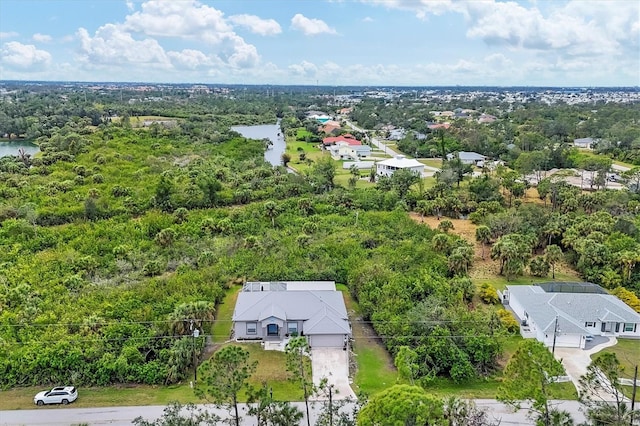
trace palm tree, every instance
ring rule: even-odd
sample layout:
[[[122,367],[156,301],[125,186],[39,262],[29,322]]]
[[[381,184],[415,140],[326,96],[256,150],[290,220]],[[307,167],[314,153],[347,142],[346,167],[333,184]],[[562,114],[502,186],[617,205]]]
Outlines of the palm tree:
[[[548,240],[547,244],[550,245],[552,241],[552,238],[558,237],[558,236],[562,235],[562,225],[560,221],[560,217],[557,215],[553,215],[547,222],[543,229],[544,234],[548,236]]]
[[[491,232],[490,228],[484,225],[480,225],[476,230],[475,234],[475,238],[477,242],[481,243],[482,251],[482,259],[485,260],[485,244],[489,244],[491,240]]]
[[[201,329],[206,322],[214,321],[215,307],[213,302],[205,301],[195,301],[193,302],[183,303],[177,306],[169,316],[172,333],[179,335],[191,335],[194,328]]]
[[[448,263],[449,269],[454,275],[466,274],[467,273],[473,258],[473,250],[468,246],[462,246],[454,249],[448,259]]]
[[[264,204],[265,214],[265,215],[271,219],[272,225],[275,229],[275,218],[277,217],[278,213],[278,207],[276,203],[272,201],[269,201]]]
[[[555,264],[562,259],[563,253],[560,247],[556,245],[548,245],[545,249],[544,253],[545,259],[552,267],[552,278],[555,279]]]
[[[450,249],[450,242],[449,238],[447,234],[437,234],[432,237],[432,241],[433,249],[437,252],[444,253],[448,253]]]
[[[640,254],[629,250],[619,252],[617,261],[622,265],[623,273],[623,279],[626,283],[630,281],[632,272],[638,262],[640,262]]]
[[[305,216],[310,214],[313,210],[313,206],[311,200],[308,198],[300,198],[297,205],[299,211]]]
[[[450,230],[454,229],[454,227],[453,223],[449,220],[442,220],[444,221],[440,222],[437,228],[439,228],[437,229],[446,233]]]
[[[416,212],[420,214],[421,218],[421,223],[425,222],[424,221],[424,216],[430,212],[431,208],[430,204],[432,203],[431,201],[423,200],[419,200],[416,204],[416,209],[415,207]]]

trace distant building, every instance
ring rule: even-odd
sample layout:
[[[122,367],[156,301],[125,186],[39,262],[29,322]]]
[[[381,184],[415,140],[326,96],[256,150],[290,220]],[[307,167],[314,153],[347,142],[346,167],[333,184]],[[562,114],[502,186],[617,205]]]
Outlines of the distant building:
[[[406,135],[406,130],[402,128],[396,128],[398,129],[393,129],[389,131],[389,135],[388,139],[391,140],[402,140]]]
[[[586,149],[590,150],[592,149],[592,145],[596,142],[594,139],[589,137],[590,138],[582,138],[574,139],[573,144],[574,146],[582,149]]]
[[[449,122],[446,122],[442,123],[430,123],[426,126],[431,130],[436,130],[441,129],[446,130],[450,128],[451,124]]]
[[[335,145],[340,142],[343,142],[349,145],[362,145],[361,141],[356,139],[350,134],[341,135],[336,137],[328,137],[323,139],[322,143],[325,148],[332,145]]]
[[[485,161],[487,157],[478,153],[461,151],[460,152],[447,154],[447,159],[450,160],[456,157],[460,159],[462,163],[467,164],[477,165],[481,162]]]
[[[478,123],[485,124],[492,123],[496,121],[497,119],[495,116],[483,113],[478,119]]]
[[[425,165],[414,159],[409,159],[402,155],[398,155],[393,158],[377,162],[376,167],[376,174],[379,176],[392,176],[396,170],[411,170],[421,176],[423,175]]]

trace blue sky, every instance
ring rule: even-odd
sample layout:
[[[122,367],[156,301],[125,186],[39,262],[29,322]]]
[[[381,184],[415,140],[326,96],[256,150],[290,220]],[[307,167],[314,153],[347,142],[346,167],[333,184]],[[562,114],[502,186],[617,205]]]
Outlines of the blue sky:
[[[450,0],[228,0],[220,1],[170,0],[111,0],[91,1],[69,0],[1,0],[0,5],[0,79],[268,84],[374,85],[421,85],[640,86],[640,2],[634,0],[538,1]]]

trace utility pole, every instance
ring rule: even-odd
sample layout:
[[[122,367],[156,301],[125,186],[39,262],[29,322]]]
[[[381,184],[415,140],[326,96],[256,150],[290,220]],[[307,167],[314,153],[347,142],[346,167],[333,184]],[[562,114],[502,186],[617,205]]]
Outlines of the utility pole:
[[[552,354],[556,353],[555,352],[556,340],[558,329],[558,316],[556,315],[554,327],[553,341],[552,348]]]
[[[193,336],[192,343],[193,355],[194,377],[194,386],[197,381],[197,370],[196,349],[196,338],[199,337],[200,332],[198,328],[194,328],[194,320],[190,320],[190,328],[192,331],[192,338]]]
[[[638,374],[638,367],[636,364],[635,369],[633,383],[633,388],[631,402],[631,404],[630,425],[633,426],[634,420],[633,412],[635,408],[635,403],[637,386]]]
[[[330,426],[333,426],[333,414],[332,395],[332,385],[329,385],[329,420]]]

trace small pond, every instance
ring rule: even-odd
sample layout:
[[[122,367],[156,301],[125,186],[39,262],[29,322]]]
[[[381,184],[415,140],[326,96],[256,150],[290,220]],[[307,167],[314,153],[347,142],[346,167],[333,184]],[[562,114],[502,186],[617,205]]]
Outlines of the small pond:
[[[261,139],[268,138],[272,143],[271,147],[267,149],[264,156],[266,161],[275,166],[281,165],[281,157],[286,148],[286,143],[283,135],[281,134],[280,121],[275,124],[244,126],[232,126],[231,129],[241,134],[243,137],[251,139]]]
[[[19,151],[21,148],[28,154],[33,155],[40,151],[38,146],[29,142],[23,141],[7,141],[9,142],[0,141],[0,157],[11,156],[15,156],[19,155]]]

